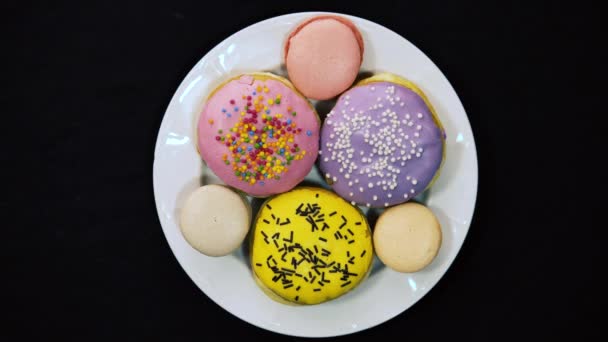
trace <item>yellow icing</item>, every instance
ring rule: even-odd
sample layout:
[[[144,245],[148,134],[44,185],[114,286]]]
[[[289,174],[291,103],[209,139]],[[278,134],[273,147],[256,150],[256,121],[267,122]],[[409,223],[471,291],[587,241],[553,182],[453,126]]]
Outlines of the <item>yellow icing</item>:
[[[332,192],[321,188],[301,187],[271,198],[264,203],[254,222],[251,245],[251,259],[254,276],[265,292],[275,299],[279,298],[298,304],[316,304],[339,297],[355,287],[366,277],[372,263],[373,251],[371,232],[365,217],[359,210]],[[315,220],[316,230],[311,223],[311,220]],[[323,286],[318,282],[324,279]],[[298,265],[293,265],[294,260]],[[315,262],[315,256],[319,261]]]
[[[432,115],[433,120],[442,132],[445,132],[437,113],[427,97],[419,87],[412,82],[400,76],[389,73],[380,73],[365,79],[358,82],[355,86],[361,86],[378,82],[389,82],[398,84],[411,90],[422,98]],[[432,186],[439,176],[441,168],[445,162],[446,154],[446,145],[445,140],[442,136],[443,147],[442,160],[439,168],[427,186],[426,190]]]

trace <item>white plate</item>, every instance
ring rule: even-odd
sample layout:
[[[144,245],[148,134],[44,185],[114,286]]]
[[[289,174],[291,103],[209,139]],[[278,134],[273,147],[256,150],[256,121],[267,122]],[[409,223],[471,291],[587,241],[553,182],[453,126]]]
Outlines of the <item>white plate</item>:
[[[189,246],[180,233],[177,218],[181,205],[188,194],[202,184],[219,182],[215,177],[207,172],[196,150],[194,135],[196,118],[209,91],[224,78],[248,71],[273,70],[280,73],[282,44],[288,33],[298,22],[317,13],[298,13],[273,18],[250,26],[229,37],[206,54],[194,67],[179,86],[166,111],[157,139],[153,172],[155,198],[161,225],[170,246],[178,261],[197,286],[210,298],[226,310],[243,320],[262,328],[283,334],[312,337],[323,337],[347,334],[375,326],[403,312],[415,303],[435,285],[451,264],[465,239],[473,213],[476,199],[478,175],[476,151],[471,129],[464,109],[457,95],[445,77],[429,58],[404,38],[380,25],[357,17],[347,16],[358,26],[364,38],[365,52],[362,70],[393,72],[414,81],[428,96],[435,107],[447,132],[447,157],[440,178],[422,198],[438,216],[442,226],[444,237],[443,244],[437,257],[429,267],[415,274],[400,274],[384,267],[376,261],[370,277],[354,290],[335,300],[315,306],[287,306],[271,300],[256,286],[241,249],[226,257],[216,258],[206,257]],[[313,170],[308,180],[319,182],[317,171]]]

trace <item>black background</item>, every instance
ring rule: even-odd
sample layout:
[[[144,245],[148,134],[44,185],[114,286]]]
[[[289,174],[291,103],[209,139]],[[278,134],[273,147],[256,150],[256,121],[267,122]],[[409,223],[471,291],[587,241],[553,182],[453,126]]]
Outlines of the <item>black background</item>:
[[[25,338],[76,340],[143,339],[212,340],[218,338],[285,338],[240,321],[207,298],[180,268],[165,240],[156,214],[152,184],[153,151],[159,125],[172,95],[191,67],[210,49],[231,34],[255,22],[282,14],[307,10],[326,10],[352,14],[380,23],[410,40],[430,57],[446,75],[461,98],[470,119],[478,149],[480,181],[477,206],[470,232],[455,262],[436,287],[410,310],[381,325],[358,334],[366,338],[394,336],[405,339],[480,338],[484,340],[581,338],[599,334],[599,327],[592,323],[593,285],[601,247],[593,226],[606,227],[597,212],[603,200],[600,176],[606,175],[592,149],[600,144],[601,117],[606,114],[605,106],[597,104],[606,86],[597,86],[599,62],[605,59],[597,9],[582,2],[502,4],[436,1],[368,2],[359,6],[351,2],[294,5],[289,2],[221,0],[212,6],[200,1],[154,4],[147,2],[2,3],[2,42],[2,169],[3,263],[2,288],[4,320],[1,333]]]

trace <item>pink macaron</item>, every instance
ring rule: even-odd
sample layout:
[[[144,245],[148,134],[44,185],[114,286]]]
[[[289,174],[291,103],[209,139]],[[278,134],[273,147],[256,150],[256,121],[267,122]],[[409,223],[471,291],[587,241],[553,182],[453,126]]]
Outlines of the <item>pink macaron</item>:
[[[318,100],[325,100],[335,97],[350,87],[355,80],[362,62],[364,47],[362,36],[354,24],[346,18],[333,15],[322,15],[308,19],[297,26],[289,36],[285,44],[285,62],[290,79],[302,94],[310,98]]]

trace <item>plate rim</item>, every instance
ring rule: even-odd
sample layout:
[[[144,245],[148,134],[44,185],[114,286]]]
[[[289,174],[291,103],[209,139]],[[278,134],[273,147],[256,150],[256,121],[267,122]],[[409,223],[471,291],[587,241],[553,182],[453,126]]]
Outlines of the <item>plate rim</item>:
[[[474,133],[466,110],[459,96],[449,80],[437,65],[420,49],[413,43],[391,29],[373,21],[353,15],[335,12],[317,11],[307,11],[303,12],[295,12],[269,17],[242,28],[225,38],[208,51],[191,67],[189,71],[181,80],[174,92],[164,112],[158,131],[155,144],[152,169],[153,191],[156,211],[163,234],[175,259],[194,285],[210,300],[224,310],[247,324],[275,333],[287,336],[306,337],[328,337],[345,336],[376,327],[391,320],[404,313],[423,298],[441,281],[460,253],[469,233],[471,224],[476,210],[479,187],[479,164]],[[314,335],[288,332],[276,330],[269,326],[259,325],[243,317],[238,313],[226,309],[220,298],[213,298],[206,293],[198,283],[194,281],[195,278],[184,264],[178,257],[174,246],[168,237],[159,205],[157,159],[157,155],[161,147],[161,133],[165,131],[172,120],[167,115],[174,102],[179,100],[179,95],[188,84],[185,80],[189,80],[206,58],[216,50],[219,49],[236,36],[246,31],[271,21],[306,15],[321,15],[323,14],[336,15],[365,22],[365,24],[375,26],[388,31],[392,34],[410,44],[427,60],[435,71],[446,81],[450,91],[454,93],[459,104],[463,109],[465,122],[471,137],[470,143],[474,165],[474,192],[472,196],[472,212],[467,216],[466,230],[461,241],[458,245],[453,259],[446,261],[445,268],[439,271],[440,275],[430,284],[425,292],[413,300],[410,305],[395,314],[391,314],[363,327],[346,332],[337,332],[332,334]]]

